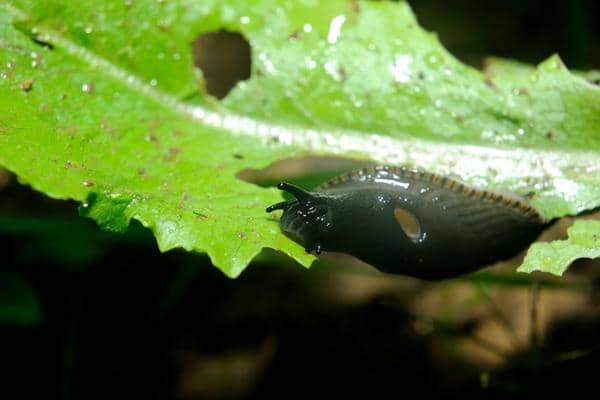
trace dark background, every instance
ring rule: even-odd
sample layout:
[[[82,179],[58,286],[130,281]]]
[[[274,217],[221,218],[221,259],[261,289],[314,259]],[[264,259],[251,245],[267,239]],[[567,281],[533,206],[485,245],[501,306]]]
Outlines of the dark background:
[[[410,3],[421,25],[426,29],[438,32],[442,43],[464,62],[478,67],[482,67],[482,60],[491,55],[537,64],[557,52],[569,69],[598,69],[600,65],[600,25],[597,20],[600,13],[600,3],[593,0],[530,0],[526,1],[512,0],[491,0],[481,1],[453,0],[442,2],[431,0],[417,0]]]
[[[372,398],[389,390],[391,397],[435,395],[441,397],[480,395],[495,397],[541,395],[563,390],[577,393],[596,384],[588,375],[597,371],[600,325],[599,264],[587,261],[577,262],[562,280],[513,274],[514,265],[500,266],[487,273],[450,282],[430,283],[379,274],[362,266],[343,267],[347,260],[329,259],[307,271],[278,254],[266,252],[236,280],[225,278],[205,256],[173,251],[160,255],[152,235],[135,223],[125,236],[100,231],[93,221],[78,217],[76,203],[52,200],[17,183],[13,175],[0,170],[1,305],[17,304],[21,293],[12,293],[10,276],[29,282],[39,302],[39,314],[33,304],[16,310],[33,316],[28,320],[0,325],[0,397],[37,395],[46,398],[254,398],[352,394]],[[442,43],[463,61],[481,68],[485,56],[494,55],[536,64],[557,51],[570,69],[599,68],[600,60],[598,1],[424,1],[410,2],[423,27],[438,32]],[[565,221],[552,234],[564,235]],[[479,298],[479,302],[458,300]]]

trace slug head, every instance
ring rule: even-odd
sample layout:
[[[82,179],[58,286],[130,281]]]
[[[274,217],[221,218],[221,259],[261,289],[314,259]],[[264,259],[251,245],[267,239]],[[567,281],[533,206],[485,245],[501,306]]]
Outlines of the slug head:
[[[293,195],[297,199],[277,203],[267,208],[265,212],[271,212],[280,209],[284,211],[281,217],[280,222],[281,229],[288,235],[305,247],[307,252],[314,250],[318,254],[322,252],[324,234],[332,227],[331,216],[331,210],[328,204],[327,198],[319,194],[307,191],[297,186],[284,182],[278,183],[278,188]]]

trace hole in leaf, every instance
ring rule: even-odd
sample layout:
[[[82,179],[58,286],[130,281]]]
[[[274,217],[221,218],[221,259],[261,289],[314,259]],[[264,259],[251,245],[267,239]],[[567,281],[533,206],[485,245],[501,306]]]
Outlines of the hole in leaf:
[[[239,179],[265,187],[275,187],[279,182],[284,181],[291,182],[309,190],[335,177],[357,169],[375,165],[375,163],[365,160],[360,160],[331,157],[305,157],[303,158],[288,158],[277,161],[262,169],[246,169],[241,171],[236,175]]]
[[[251,49],[248,41],[239,33],[222,30],[218,32],[211,32],[200,35],[192,44],[193,57],[195,66],[201,69],[205,80],[205,84],[207,93],[219,99],[224,98],[229,92],[239,81],[246,80],[250,77],[251,67]]]

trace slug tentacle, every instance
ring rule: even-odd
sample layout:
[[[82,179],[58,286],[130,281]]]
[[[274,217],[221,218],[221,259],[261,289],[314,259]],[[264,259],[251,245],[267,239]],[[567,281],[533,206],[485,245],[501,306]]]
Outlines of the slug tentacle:
[[[285,211],[293,204],[295,200],[292,200],[288,201],[283,201],[272,205],[266,208],[265,212],[269,213],[275,210],[279,210],[280,209]]]
[[[281,190],[285,191],[291,194],[296,197],[299,201],[306,202],[312,200],[314,196],[309,192],[295,185],[285,182],[280,182],[277,187]]]
[[[281,190],[289,193],[293,195],[298,200],[289,200],[280,202],[272,205],[266,208],[266,212],[271,212],[275,210],[281,210],[286,211],[294,204],[299,203],[311,203],[314,199],[314,195],[308,191],[305,190],[295,185],[285,182],[281,182],[276,186]]]

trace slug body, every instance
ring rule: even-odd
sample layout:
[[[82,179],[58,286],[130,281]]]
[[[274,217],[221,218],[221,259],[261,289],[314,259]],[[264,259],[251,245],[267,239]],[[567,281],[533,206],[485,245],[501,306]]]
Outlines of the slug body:
[[[509,258],[521,251],[534,240],[547,225],[534,210],[522,200],[468,187],[452,179],[412,169],[381,166],[356,171],[334,179],[309,192],[288,183],[279,183],[279,188],[294,195],[295,199],[275,204],[267,208],[267,213],[281,208],[284,212],[280,220],[281,229],[311,252],[330,251],[348,253],[385,272],[403,274],[425,279],[443,279],[469,272],[497,261]]]

